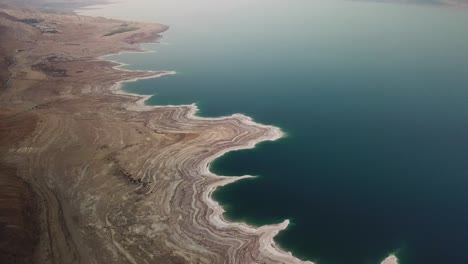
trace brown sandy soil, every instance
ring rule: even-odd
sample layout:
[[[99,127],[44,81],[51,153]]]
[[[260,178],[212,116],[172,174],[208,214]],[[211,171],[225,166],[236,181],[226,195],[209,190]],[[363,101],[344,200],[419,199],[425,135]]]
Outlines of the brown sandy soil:
[[[23,255],[2,263],[22,263],[97,263],[302,263],[289,254],[277,248],[272,239],[289,222],[257,229],[242,224],[226,223],[222,218],[222,209],[209,197],[216,186],[227,184],[235,179],[212,175],[206,168],[215,157],[229,150],[250,147],[261,140],[273,140],[281,136],[281,132],[273,127],[260,125],[241,115],[215,119],[201,119],[193,116],[195,108],[191,106],[150,108],[141,105],[141,97],[115,93],[122,81],[154,76],[167,73],[121,71],[114,68],[116,64],[95,59],[105,54],[138,50],[138,43],[155,41],[167,26],[40,12],[30,9],[0,9],[0,63],[9,67],[1,67],[0,113],[0,251],[2,256]],[[127,26],[138,30],[103,36]],[[4,234],[18,228],[17,236],[11,237]]]
[[[35,195],[28,183],[22,180],[17,174],[16,169],[12,168],[1,162],[0,163],[0,263],[33,263],[36,257],[34,253],[40,231],[37,219],[38,211],[36,199]],[[11,114],[3,112],[0,115],[0,150],[2,155],[0,158],[4,160],[8,148],[14,147],[14,142],[18,142],[22,140],[34,130],[36,121],[35,117],[27,114],[21,116],[13,117],[7,120],[3,119]]]

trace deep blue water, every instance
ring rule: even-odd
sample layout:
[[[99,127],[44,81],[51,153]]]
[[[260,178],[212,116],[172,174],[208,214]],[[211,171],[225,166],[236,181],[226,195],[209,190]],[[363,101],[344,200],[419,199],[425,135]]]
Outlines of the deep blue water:
[[[176,70],[179,74],[128,84],[125,90],[145,94],[155,94],[148,104],[183,104],[197,102],[202,116],[220,116],[240,112],[253,117],[256,121],[281,127],[288,136],[276,142],[262,143],[256,149],[229,153],[215,162],[212,169],[221,175],[259,175],[254,179],[240,181],[218,190],[214,196],[227,210],[226,218],[256,225],[277,223],[290,218],[293,224],[276,238],[282,247],[293,252],[296,256],[323,264],[377,264],[391,253],[396,253],[402,264],[430,263],[468,264],[468,11],[429,5],[406,5],[369,2],[310,0],[167,1],[138,0],[125,4],[111,5],[91,13],[128,19],[166,23],[171,27],[159,45],[153,44],[145,47],[158,52],[146,54],[127,54],[110,57],[130,64],[131,69]]]

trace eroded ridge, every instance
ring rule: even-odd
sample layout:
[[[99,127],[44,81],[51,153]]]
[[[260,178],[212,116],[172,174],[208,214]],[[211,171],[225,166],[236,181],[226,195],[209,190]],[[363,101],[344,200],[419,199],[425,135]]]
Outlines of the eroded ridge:
[[[153,72],[123,71],[115,68],[118,64],[95,59],[103,55],[125,51],[139,51],[138,43],[156,41],[166,26],[79,16],[48,13],[22,9],[0,9],[0,27],[2,31],[1,56],[7,59],[8,71],[2,72],[3,79],[0,97],[3,122],[8,122],[9,128],[0,130],[10,140],[0,148],[1,162],[18,169],[17,174],[30,184],[38,197],[40,228],[36,262],[45,263],[303,263],[275,246],[272,237],[288,226],[288,221],[256,229],[243,224],[225,222],[222,217],[222,208],[210,198],[216,187],[244,178],[223,177],[214,175],[208,170],[210,162],[227,151],[253,147],[256,143],[281,137],[281,131],[274,127],[257,124],[248,117],[238,114],[227,117],[208,119],[195,116],[196,106],[150,107],[142,105],[143,97],[117,92],[122,82],[143,78],[151,78],[174,72]],[[26,118],[33,129],[21,130],[25,123],[11,121]],[[18,137],[13,131],[17,130],[25,132]]]

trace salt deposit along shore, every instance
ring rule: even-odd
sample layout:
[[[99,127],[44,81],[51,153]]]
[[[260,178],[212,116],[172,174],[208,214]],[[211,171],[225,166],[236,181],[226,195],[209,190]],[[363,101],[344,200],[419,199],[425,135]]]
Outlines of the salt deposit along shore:
[[[0,11],[0,26],[2,32],[1,55],[6,65],[1,90],[1,138],[0,157],[4,188],[13,185],[26,194],[21,196],[17,204],[10,203],[0,204],[2,209],[13,207],[18,210],[7,218],[7,224],[19,235],[2,246],[1,260],[19,263],[294,263],[306,263],[279,248],[272,239],[276,234],[287,227],[289,220],[279,224],[256,228],[240,223],[227,223],[222,216],[223,210],[211,197],[212,192],[218,187],[249,176],[234,178],[214,175],[209,170],[209,164],[216,158],[229,151],[254,147],[258,142],[280,138],[282,134],[278,128],[258,124],[248,117],[240,114],[217,118],[203,118],[195,116],[197,109],[195,105],[150,107],[143,104],[144,97],[120,92],[122,82],[157,77],[175,72],[126,71],[117,68],[118,63],[95,59],[111,53],[140,51],[139,44],[158,40],[167,26],[38,11],[3,5]]]
[[[3,4],[0,8],[0,55],[2,66],[0,70],[0,135],[0,215],[6,225],[6,235],[0,238],[0,263],[275,263],[312,263],[299,260],[279,247],[272,238],[287,227],[290,221],[285,219],[283,223],[255,228],[243,223],[230,223],[223,218],[223,209],[211,196],[216,188],[252,176],[228,177],[215,175],[208,170],[212,161],[229,151],[252,148],[259,142],[279,139],[283,135],[280,129],[256,123],[250,118],[241,114],[216,118],[197,117],[197,105],[165,106],[148,106],[143,103],[149,97],[122,92],[122,83],[176,74],[172,71],[124,71],[119,63],[105,60],[102,56],[123,52],[141,52],[140,43],[156,42],[169,26],[46,12]],[[396,257],[392,255],[381,263],[397,263]]]

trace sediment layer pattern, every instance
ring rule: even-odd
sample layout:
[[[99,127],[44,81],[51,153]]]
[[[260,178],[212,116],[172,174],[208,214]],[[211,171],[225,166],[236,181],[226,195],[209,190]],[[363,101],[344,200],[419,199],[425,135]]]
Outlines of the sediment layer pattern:
[[[216,158],[228,151],[253,147],[258,142],[278,139],[282,134],[278,128],[258,124],[241,114],[211,119],[196,117],[196,105],[149,107],[142,104],[143,97],[117,92],[122,83],[140,78],[152,78],[173,72],[147,72],[118,70],[116,63],[103,61],[97,58],[106,54],[124,51],[139,51],[138,44],[157,40],[160,32],[166,30],[167,26],[60,14],[46,13],[22,9],[0,9],[0,24],[7,41],[2,40],[2,57],[9,57],[8,76],[0,93],[2,120],[26,119],[33,124],[31,130],[20,137],[12,137],[10,144],[0,147],[0,161],[17,169],[17,174],[31,186],[38,197],[40,224],[37,263],[303,263],[275,245],[273,237],[288,226],[287,220],[280,224],[255,228],[239,223],[228,223],[222,217],[223,210],[210,196],[217,187],[248,177],[233,178],[213,175],[209,170],[209,164]],[[11,122],[9,130],[0,130],[3,135],[11,135],[11,131],[20,130],[20,123]],[[138,28],[131,31],[119,30],[123,27]]]

